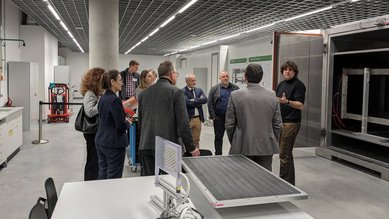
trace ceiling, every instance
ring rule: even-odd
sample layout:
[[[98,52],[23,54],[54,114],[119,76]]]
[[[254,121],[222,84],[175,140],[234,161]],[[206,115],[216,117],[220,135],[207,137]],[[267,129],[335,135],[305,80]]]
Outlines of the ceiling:
[[[270,27],[237,36],[232,38],[196,48],[201,49],[218,45],[223,45],[263,38],[270,37],[274,31],[296,31],[327,28],[332,26],[355,21],[389,14],[389,0],[362,0],[355,2],[340,0],[199,0],[184,12],[177,15],[175,19],[160,30],[153,36],[130,52],[134,54],[159,55],[171,53],[175,51],[194,46],[276,22],[301,14],[332,5],[335,5],[332,9],[294,20],[280,22]],[[188,2],[187,0],[119,0],[119,47],[120,53],[124,53],[144,38],[163,23],[167,19],[174,14]],[[88,52],[88,0],[49,0],[85,52]],[[14,4],[36,22],[57,38],[60,43],[75,52],[80,51],[76,45],[60,24],[50,12],[45,2],[41,0],[11,0]]]

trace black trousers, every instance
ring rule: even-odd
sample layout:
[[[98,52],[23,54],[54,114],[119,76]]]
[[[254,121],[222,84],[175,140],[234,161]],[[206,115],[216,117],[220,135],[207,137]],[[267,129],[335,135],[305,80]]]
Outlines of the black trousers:
[[[272,159],[273,155],[269,155],[247,156],[247,155],[245,156],[252,160],[256,163],[260,165],[266,169],[270,171],[272,171]]]
[[[215,138],[214,142],[215,148],[215,155],[222,155],[223,137],[224,137],[225,129],[225,115],[217,115],[213,122]]]
[[[83,134],[84,137],[86,141],[86,148],[87,152],[86,161],[84,172],[84,179],[85,181],[92,180],[97,180],[98,178],[99,169],[98,162],[98,158],[97,151],[94,139],[95,139],[95,134]]]
[[[141,170],[140,175],[142,176],[146,176],[155,175],[155,150],[147,149],[143,150],[139,150],[139,154],[140,160]]]
[[[124,164],[125,158],[125,148],[114,148],[102,147],[99,145],[97,145],[98,158],[99,162],[99,174],[98,179],[106,179],[121,178],[123,173]]]

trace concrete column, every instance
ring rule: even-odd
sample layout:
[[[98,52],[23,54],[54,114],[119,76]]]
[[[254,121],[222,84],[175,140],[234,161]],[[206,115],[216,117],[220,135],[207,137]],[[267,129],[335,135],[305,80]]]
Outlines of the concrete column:
[[[107,70],[114,69],[118,69],[119,57],[119,25],[118,21],[119,17],[118,11],[119,11],[118,0],[89,0],[89,68],[98,67],[103,68]]]

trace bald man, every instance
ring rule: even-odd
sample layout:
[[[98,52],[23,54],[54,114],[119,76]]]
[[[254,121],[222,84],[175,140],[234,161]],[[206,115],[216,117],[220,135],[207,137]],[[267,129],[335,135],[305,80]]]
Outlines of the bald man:
[[[196,86],[197,81],[195,74],[191,73],[186,75],[185,80],[187,85],[182,89],[184,93],[187,111],[190,123],[190,127],[194,144],[195,144],[196,148],[200,148],[199,141],[200,143],[201,128],[202,124],[200,124],[204,122],[204,115],[202,105],[207,103],[207,98],[202,89]]]
[[[227,109],[229,98],[232,91],[240,89],[238,86],[229,82],[229,73],[226,71],[221,71],[219,74],[220,83],[212,87],[209,93],[208,98],[208,103],[209,117],[213,122],[215,138],[214,142],[215,148],[215,155],[222,155],[223,138],[225,131],[225,117]]]

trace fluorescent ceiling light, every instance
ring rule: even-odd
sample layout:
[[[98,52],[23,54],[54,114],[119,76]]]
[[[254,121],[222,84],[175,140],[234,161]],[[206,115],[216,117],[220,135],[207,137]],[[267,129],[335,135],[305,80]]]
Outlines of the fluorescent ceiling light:
[[[191,6],[196,2],[197,2],[197,0],[193,0],[190,2],[178,11],[178,13],[182,13],[183,12]]]
[[[299,18],[303,17],[317,13],[328,10],[333,8],[333,6],[329,6],[329,7],[322,8],[314,11],[309,12],[299,15],[296,16],[291,18],[285,19],[285,21],[289,21]]]
[[[48,7],[51,12],[55,17],[57,20],[60,20],[60,18],[56,11],[55,10],[51,5],[48,5]]]
[[[159,28],[156,29],[152,32],[149,34],[149,37],[153,36],[155,33],[159,31]]]
[[[142,42],[146,41],[149,37],[150,36],[148,36],[144,38],[140,41]]]
[[[351,2],[356,2],[360,0],[358,0],[351,0]]]
[[[60,22],[60,23],[65,30],[65,31],[69,31],[65,24],[61,21]]]
[[[70,31],[67,31],[68,35],[72,38],[74,38],[74,37]]]
[[[309,34],[321,34],[321,29],[313,29],[311,30],[297,31],[291,33]]]
[[[208,45],[216,42],[219,40],[214,40],[212,41],[211,41],[201,44],[201,46]]]
[[[165,26],[175,18],[175,16],[170,17],[168,20],[167,20],[160,26],[161,28]]]
[[[244,32],[247,33],[248,33],[262,29],[275,25],[275,23],[271,23],[271,24],[266,25],[256,28],[246,31]]]
[[[238,33],[238,34],[231,35],[220,39],[220,40],[224,40],[235,37],[240,35],[242,33]]]
[[[142,42],[138,42],[135,46],[135,47],[139,46]]]

